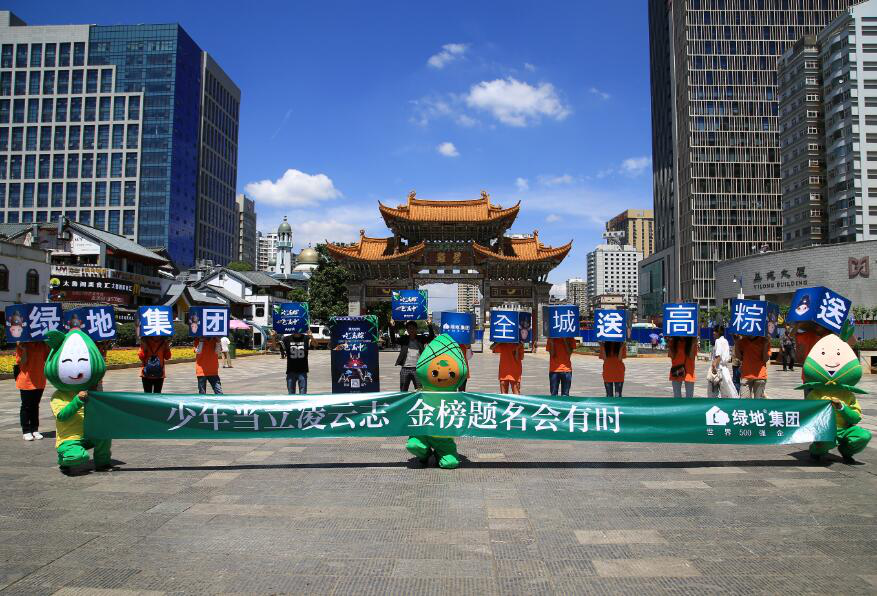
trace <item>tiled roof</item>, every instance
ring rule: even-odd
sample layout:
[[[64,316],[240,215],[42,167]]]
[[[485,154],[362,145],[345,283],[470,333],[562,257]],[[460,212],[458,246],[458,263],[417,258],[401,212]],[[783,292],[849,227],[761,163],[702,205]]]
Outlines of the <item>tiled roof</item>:
[[[412,191],[408,197],[407,203],[394,208],[385,205],[379,202],[379,209],[385,220],[392,219],[400,219],[412,221],[460,223],[465,222],[473,222],[492,221],[505,218],[515,218],[520,208],[520,202],[510,208],[504,209],[500,206],[491,204],[489,194],[482,192],[481,198],[472,200],[450,201],[428,200],[417,199]]]
[[[0,224],[0,237],[5,238],[13,238],[25,231],[32,228],[34,224],[12,224],[6,223],[4,224]]]
[[[72,221],[68,221],[64,224],[70,229],[86,235],[104,243],[112,249],[134,255],[157,263],[166,264],[168,260],[152,251],[132,241],[125,237],[101,230]]]
[[[249,304],[246,300],[235,294],[221,287],[215,286],[208,284],[197,285],[197,290],[203,293],[213,292],[228,301],[238,304]]]
[[[500,250],[496,251],[490,248],[473,242],[473,248],[476,255],[484,258],[504,261],[533,262],[555,259],[562,260],[571,249],[572,241],[562,246],[554,248],[542,244],[538,238],[538,230],[531,236],[520,238],[511,238],[505,237],[501,239]]]
[[[238,275],[250,283],[256,286],[267,287],[284,287],[292,289],[281,281],[274,278],[267,273],[260,271],[234,271],[226,269],[226,271],[230,272],[235,275]]]
[[[327,249],[332,256],[338,258],[345,258],[366,261],[386,261],[411,258],[420,255],[426,246],[424,241],[395,253],[394,238],[371,238],[364,235],[361,229],[359,243],[349,246],[345,246],[327,243]]]

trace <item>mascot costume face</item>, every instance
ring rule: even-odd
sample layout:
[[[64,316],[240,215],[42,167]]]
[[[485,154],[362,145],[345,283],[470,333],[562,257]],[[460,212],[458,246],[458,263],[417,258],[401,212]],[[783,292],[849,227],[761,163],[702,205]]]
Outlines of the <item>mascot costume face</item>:
[[[856,398],[856,394],[868,393],[856,385],[862,377],[862,367],[858,358],[848,344],[836,335],[832,334],[824,337],[817,342],[810,351],[803,365],[804,384],[797,388],[807,391],[807,399],[818,399],[833,400],[836,411],[837,439],[835,443],[827,442],[813,443],[810,447],[811,454],[816,460],[836,446],[845,460],[853,460],[853,455],[863,450],[870,440],[871,434],[867,429],[857,426],[862,419],[861,408]]]
[[[70,469],[90,461],[87,449],[94,448],[95,470],[110,469],[110,440],[90,440],[84,436],[85,404],[88,398],[80,396],[80,392],[88,391],[100,383],[106,371],[106,364],[96,344],[87,334],[77,329],[72,329],[66,334],[56,331],[49,331],[46,340],[51,349],[45,365],[45,374],[48,381],[57,389],[51,398],[51,407],[56,419],[56,445],[59,465],[63,473],[70,473]]]
[[[443,334],[436,338],[425,347],[418,360],[416,367],[416,374],[422,386],[422,401],[426,404],[438,409],[443,399],[449,399],[449,396],[438,394],[431,396],[431,392],[455,392],[468,377],[468,367],[459,345],[449,335]],[[459,459],[454,439],[450,437],[427,436],[423,435],[409,437],[406,447],[423,464],[428,463],[430,455],[434,453],[439,467],[446,469],[453,469],[459,466]]]

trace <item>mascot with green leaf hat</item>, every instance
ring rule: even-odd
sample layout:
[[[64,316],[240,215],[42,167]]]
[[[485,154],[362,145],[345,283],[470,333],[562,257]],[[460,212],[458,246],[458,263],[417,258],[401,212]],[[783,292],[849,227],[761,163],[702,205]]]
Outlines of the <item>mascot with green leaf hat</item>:
[[[63,473],[70,474],[72,469],[89,462],[88,449],[94,448],[94,465],[96,471],[111,470],[111,440],[91,440],[84,436],[84,423],[89,390],[98,385],[105,374],[106,366],[98,347],[87,334],[75,328],[65,334],[58,331],[49,331],[46,340],[51,350],[45,365],[45,374],[48,381],[57,389],[51,398],[51,408],[56,419],[56,445],[59,466]]]
[[[868,393],[856,385],[862,377],[862,367],[858,358],[845,339],[852,335],[852,328],[848,323],[844,328],[840,337],[834,334],[827,335],[814,344],[804,362],[803,369],[805,383],[797,388],[807,391],[806,399],[822,399],[831,401],[836,411],[837,437],[835,442],[815,442],[809,447],[811,458],[818,460],[836,446],[846,462],[855,462],[853,456],[863,450],[871,440],[871,433],[866,429],[857,425],[862,419],[862,410],[855,395]]]
[[[459,345],[448,334],[441,334],[425,347],[416,364],[416,374],[422,385],[422,400],[424,404],[433,408],[438,412],[442,401],[448,397],[434,392],[456,392],[459,386],[466,380],[468,371],[467,364]],[[422,464],[426,465],[431,455],[434,454],[439,467],[445,469],[453,469],[458,467],[460,463],[455,442],[452,437],[418,435],[409,437],[406,447]]]

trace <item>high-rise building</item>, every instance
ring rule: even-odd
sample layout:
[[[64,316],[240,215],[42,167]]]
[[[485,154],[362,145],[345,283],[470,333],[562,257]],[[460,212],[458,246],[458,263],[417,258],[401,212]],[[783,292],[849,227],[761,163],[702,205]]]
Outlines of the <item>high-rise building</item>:
[[[849,0],[689,0],[685,2],[649,0],[650,60],[652,82],[653,163],[656,254],[643,266],[661,260],[668,301],[693,300],[708,307],[714,305],[714,263],[767,249],[778,250],[782,247],[782,211],[780,183],[776,65],[778,57],[804,36],[816,34],[850,5]]]
[[[588,311],[588,287],[587,280],[580,278],[571,278],[566,281],[566,297],[564,302],[572,304],[578,305],[580,310],[580,315],[585,315]]]
[[[257,225],[257,218],[255,210],[255,202],[251,199],[240,193],[236,198],[238,249],[236,260],[251,264],[254,268],[258,268],[258,248]]]
[[[588,301],[591,306],[597,303],[597,297],[609,294],[618,294],[623,295],[628,309],[636,310],[638,303],[638,264],[643,255],[634,247],[629,245],[601,244],[587,254],[587,291]]]
[[[479,312],[480,300],[480,293],[477,285],[462,283],[457,283],[457,303],[456,310],[462,312]]]
[[[273,271],[274,266],[276,265],[278,237],[277,233],[270,233],[264,234],[259,231],[257,235],[258,241],[258,253],[257,270],[262,271]]]
[[[178,24],[29,26],[9,11],[0,11],[0,177],[0,219],[5,223],[58,222],[63,217],[125,236],[147,247],[166,248],[178,267],[193,266],[196,256],[222,263],[233,260],[237,251],[234,212],[234,189],[236,182],[238,90]],[[197,221],[207,222],[216,233],[198,232]]]
[[[644,258],[650,256],[654,251],[654,218],[652,209],[628,209],[606,222],[606,232],[623,232],[622,243],[632,246],[639,250]]]

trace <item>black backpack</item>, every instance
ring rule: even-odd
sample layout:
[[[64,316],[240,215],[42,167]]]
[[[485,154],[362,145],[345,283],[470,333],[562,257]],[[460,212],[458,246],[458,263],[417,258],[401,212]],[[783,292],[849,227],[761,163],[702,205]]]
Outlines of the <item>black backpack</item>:
[[[163,365],[159,357],[155,353],[147,359],[143,369],[143,374],[144,378],[156,379],[163,377]]]

